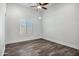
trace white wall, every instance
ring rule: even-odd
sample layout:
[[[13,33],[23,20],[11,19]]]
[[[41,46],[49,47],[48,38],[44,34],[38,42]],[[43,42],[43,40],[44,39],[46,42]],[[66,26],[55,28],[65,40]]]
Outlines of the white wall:
[[[5,25],[4,27],[5,23],[4,25],[5,21],[5,14],[6,8],[4,3],[0,3],[0,56],[2,56],[4,52],[5,46],[5,27],[4,29]]]
[[[51,41],[59,43],[65,45],[75,48],[78,48],[79,50],[79,4],[69,4],[65,3],[67,4],[56,4],[54,5],[46,11],[45,10],[45,14],[43,16],[43,32],[44,38],[45,38]]]
[[[77,48],[79,49],[79,43],[78,45],[79,41],[79,22],[78,24],[79,20],[78,21],[79,17],[79,4],[58,4],[54,5],[44,12],[43,19],[43,37],[51,41],[52,41],[65,45],[72,47]],[[38,17],[39,15],[36,11],[26,7],[21,6],[17,4],[7,4],[7,8],[6,21],[6,44],[10,43],[14,43],[16,42],[29,40],[41,37],[40,34],[41,33],[42,35],[42,20],[38,20]],[[29,34],[21,35],[19,33],[19,23],[20,19],[22,19],[23,18],[27,18],[32,19],[34,27],[33,25],[33,33]]]
[[[25,7],[21,5],[17,4],[12,4],[14,3],[10,4],[7,3],[7,7],[6,5],[7,8],[6,13],[7,11],[6,16],[6,44],[13,43],[17,42],[30,40],[39,38],[40,37],[41,29],[41,25],[40,27],[41,22],[42,21],[38,19],[39,13],[34,10],[27,7]],[[20,28],[19,23],[20,25],[20,20],[24,18],[26,18],[27,20],[27,18],[32,20],[33,22],[33,28],[31,29],[33,29],[32,33],[29,34],[28,32],[25,34],[21,35],[20,32]]]

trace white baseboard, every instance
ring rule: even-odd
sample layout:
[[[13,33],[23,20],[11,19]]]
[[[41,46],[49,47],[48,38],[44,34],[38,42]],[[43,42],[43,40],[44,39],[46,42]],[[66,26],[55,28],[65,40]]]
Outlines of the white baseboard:
[[[42,37],[42,38],[47,40],[53,42],[64,45],[72,48],[79,49],[79,47],[75,46],[75,45],[62,42],[53,40],[50,38],[46,37]]]
[[[16,42],[16,40],[12,41],[6,42],[6,44],[10,44],[20,42],[32,40],[42,38],[40,36],[38,37],[28,37],[24,39],[24,37],[22,41],[22,38],[17,40]]]
[[[44,36],[41,36],[37,37],[31,37],[21,40],[23,39],[16,41],[8,42],[5,44],[10,44],[19,42],[32,40],[42,38],[52,42],[56,42],[56,43],[60,44],[71,47],[77,49],[79,49],[79,47],[76,47],[76,46],[72,44],[68,44],[67,42],[62,42],[53,40],[50,38]]]

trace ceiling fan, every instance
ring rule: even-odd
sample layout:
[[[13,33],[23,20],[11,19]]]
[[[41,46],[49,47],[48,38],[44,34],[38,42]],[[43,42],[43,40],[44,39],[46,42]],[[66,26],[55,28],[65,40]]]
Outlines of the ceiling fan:
[[[42,9],[47,10],[46,4],[47,5],[49,4],[47,3],[37,3],[37,5],[35,6],[29,6],[31,7],[35,7],[39,9]]]

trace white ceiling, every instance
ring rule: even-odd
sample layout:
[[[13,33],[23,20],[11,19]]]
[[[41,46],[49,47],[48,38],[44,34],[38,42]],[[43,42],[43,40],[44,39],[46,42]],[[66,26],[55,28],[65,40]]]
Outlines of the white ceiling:
[[[17,3],[20,5],[27,7],[33,6],[37,6],[37,4],[35,3]],[[50,3],[45,7],[49,8],[57,3]]]

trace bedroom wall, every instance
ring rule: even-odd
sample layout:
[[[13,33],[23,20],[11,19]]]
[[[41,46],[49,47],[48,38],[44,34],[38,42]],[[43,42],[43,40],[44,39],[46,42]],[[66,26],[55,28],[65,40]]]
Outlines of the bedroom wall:
[[[4,29],[5,25],[5,14],[6,8],[5,3],[0,3],[0,56],[2,56],[4,52],[5,46],[5,27]]]
[[[75,3],[71,4],[73,3],[67,4],[69,3],[64,4],[63,2],[63,4],[59,3],[60,4],[51,5],[53,6],[46,11],[45,12],[43,16],[43,34],[44,36],[43,37],[48,40],[59,43],[65,45],[75,48],[79,49],[79,4],[73,4]]]
[[[6,14],[6,44],[13,43],[17,42],[30,40],[40,38],[41,29],[41,25],[39,24],[41,24],[41,20],[38,19],[39,13],[35,10],[28,7],[23,6],[19,4],[10,3],[12,4],[8,3],[7,2],[6,9],[7,7]],[[20,20],[22,19],[27,19],[31,20],[33,25],[32,30],[33,31],[28,30],[25,34],[20,34]],[[28,29],[28,28],[27,27],[27,29]]]

